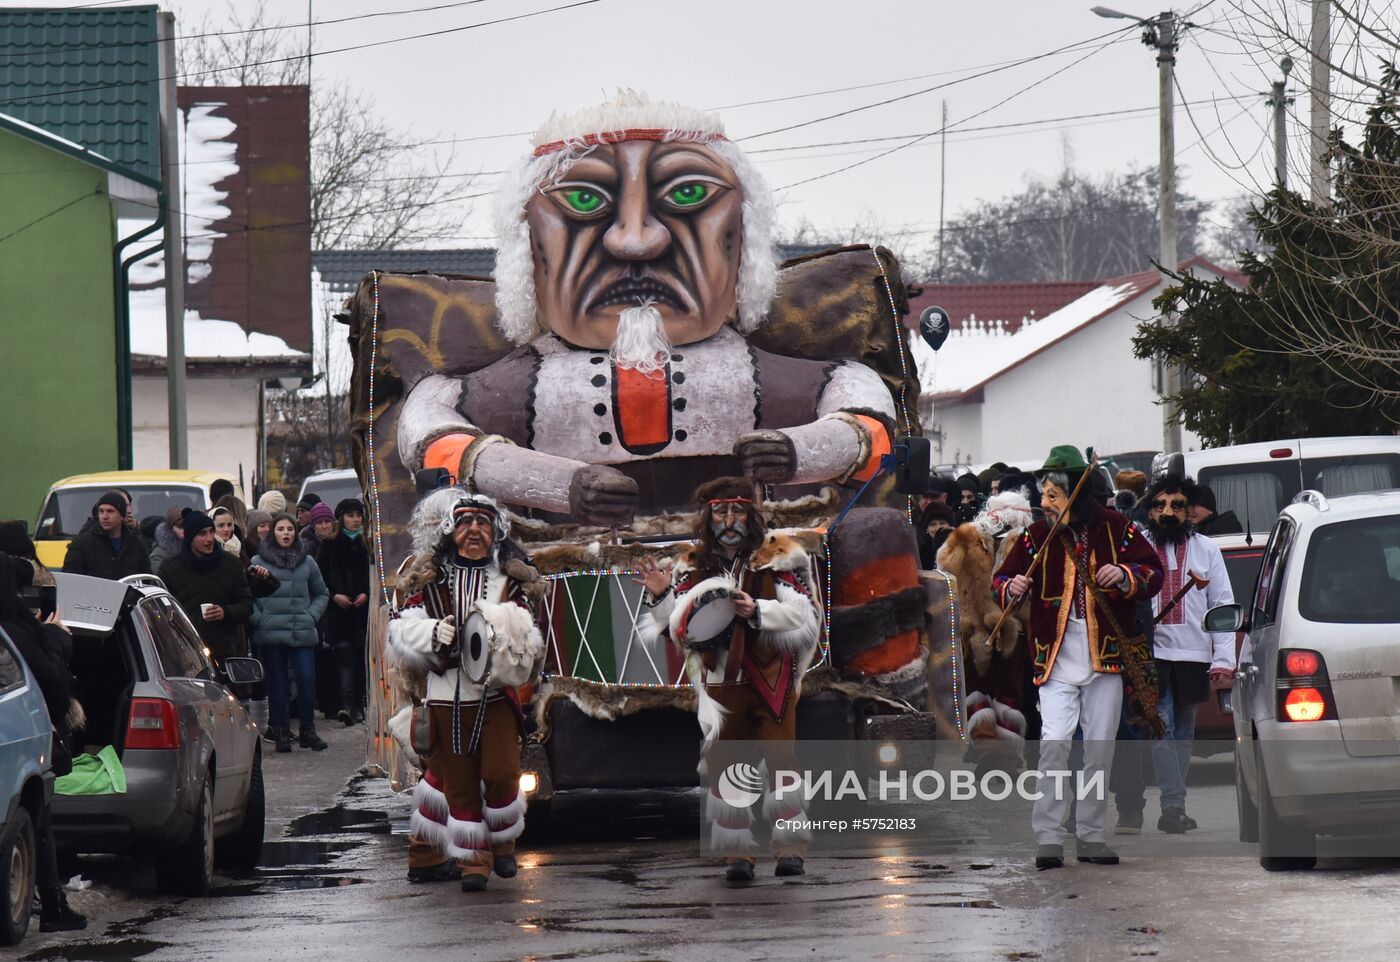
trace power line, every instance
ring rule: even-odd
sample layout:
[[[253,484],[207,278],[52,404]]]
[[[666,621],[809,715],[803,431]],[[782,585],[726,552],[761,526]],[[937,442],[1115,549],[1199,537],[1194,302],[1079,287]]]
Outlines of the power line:
[[[894,103],[906,100],[972,80],[987,76],[1076,49],[1088,43],[1121,34],[1134,27],[1116,29],[1104,34],[1019,60],[1010,62],[958,79],[876,102],[859,106],[798,123],[753,134],[737,139],[741,142],[809,126]],[[1103,44],[1096,52],[1109,44]]]
[[[0,244],[45,221],[88,198],[95,196],[101,196],[102,192],[99,189],[79,196],[61,206],[50,211],[0,237]]]
[[[345,17],[313,21],[309,24],[297,23],[294,27],[333,25],[362,20],[437,11],[479,4],[488,0],[456,0],[453,2],[401,10],[379,11]],[[40,47],[32,50],[19,50],[0,53],[0,58],[23,57],[95,50],[109,50],[132,47],[151,46],[165,41],[158,39],[143,39],[115,43],[105,42],[99,47],[93,44],[63,48]],[[177,43],[192,40],[245,35],[294,29],[292,25],[280,21],[277,25],[259,26],[202,33],[179,35],[174,38]],[[132,0],[112,0],[112,2],[128,3]],[[78,5],[79,6],[100,6],[104,4]],[[57,9],[76,9],[69,7]]]
[[[532,18],[598,3],[605,0],[577,0],[575,2],[518,15],[395,38],[315,51],[315,56],[322,56],[380,47],[415,40],[454,34],[474,29]],[[159,82],[171,79],[182,80],[243,68],[304,60],[306,55],[303,51],[294,56],[277,58],[191,72],[170,77],[157,77],[151,82]],[[0,100],[0,104],[13,103],[130,86],[125,83],[108,83],[83,87],[58,89]]]
[[[834,170],[785,185],[777,190],[783,191],[837,175],[883,158],[908,148],[945,130],[981,116],[1076,66],[1110,46],[1118,40],[1109,40],[1070,63],[1054,71],[1050,74],[1018,90],[994,104],[959,121],[923,135],[914,140],[898,145],[872,157],[861,160]]]

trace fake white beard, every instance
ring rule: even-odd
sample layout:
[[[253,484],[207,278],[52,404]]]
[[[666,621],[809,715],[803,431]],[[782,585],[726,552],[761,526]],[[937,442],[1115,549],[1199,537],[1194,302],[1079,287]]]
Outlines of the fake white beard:
[[[632,368],[643,374],[650,374],[663,370],[668,360],[672,345],[664,329],[660,312],[649,299],[636,306],[624,309],[619,316],[617,333],[610,351],[610,358],[621,367]]]

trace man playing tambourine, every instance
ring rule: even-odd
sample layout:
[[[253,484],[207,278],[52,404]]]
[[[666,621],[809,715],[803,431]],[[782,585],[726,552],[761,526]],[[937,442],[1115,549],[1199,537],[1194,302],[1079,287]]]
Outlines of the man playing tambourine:
[[[525,585],[539,578],[516,545],[508,541],[509,523],[494,500],[453,487],[429,496],[453,501],[441,524],[441,536],[431,553],[415,556],[399,581],[403,602],[390,618],[388,640],[403,669],[426,672],[426,698],[417,711],[427,714],[414,724],[416,742],[423,733],[426,744],[416,745],[424,763],[424,775],[414,790],[409,857],[409,880],[417,882],[460,880],[463,891],[483,891],[491,872],[508,879],[516,874],[515,841],[523,831],[526,800],[519,790],[519,740],[523,732],[516,687],[536,679],[545,647],[527,602]],[[463,668],[461,651],[467,626],[494,639],[490,675],[475,683]]]
[[[801,875],[808,833],[775,826],[804,812],[802,797],[778,798],[774,793],[774,772],[795,769],[796,708],[802,675],[817,649],[820,617],[808,583],[809,558],[795,541],[777,532],[766,532],[764,521],[752,498],[753,484],[742,477],[723,477],[701,486],[695,495],[700,508],[696,542],[668,572],[647,561],[640,580],[647,590],[648,617],[639,628],[648,639],[664,633],[686,651],[686,669],[697,693],[699,719],[707,750],[713,742],[761,741],[768,772],[763,813],[775,825],[771,840],[779,877]],[[737,883],[753,880],[755,853],[751,807],[732,805],[724,799],[717,783],[723,769],[707,757],[701,769],[708,769],[710,788],[707,805],[712,847],[725,853],[726,878]]]

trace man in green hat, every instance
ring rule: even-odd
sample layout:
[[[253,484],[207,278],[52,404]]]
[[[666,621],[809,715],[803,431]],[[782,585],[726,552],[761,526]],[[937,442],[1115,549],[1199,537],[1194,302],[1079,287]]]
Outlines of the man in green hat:
[[[1029,600],[1035,681],[1042,720],[1041,772],[1067,771],[1071,743],[1077,727],[1083,730],[1084,759],[1080,778],[1071,783],[1088,789],[1075,808],[1078,860],[1098,864],[1116,864],[1119,858],[1103,841],[1107,809],[1107,779],[1122,707],[1125,633],[1134,631],[1136,601],[1156,595],[1162,585],[1161,561],[1135,524],[1121,514],[1103,507],[1092,495],[1090,480],[1078,483],[1090,466],[1075,446],[1055,446],[1037,476],[1045,517],[1023,532],[1020,545],[1010,551],[993,579],[993,589],[1005,609]],[[1068,781],[1043,782],[1032,813],[1039,869],[1061,867],[1071,801]]]

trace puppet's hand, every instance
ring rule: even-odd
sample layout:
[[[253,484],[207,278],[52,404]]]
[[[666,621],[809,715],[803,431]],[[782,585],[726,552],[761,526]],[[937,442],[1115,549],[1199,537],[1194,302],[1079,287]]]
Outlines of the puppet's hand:
[[[639,501],[639,488],[635,481],[613,468],[601,465],[588,465],[574,471],[569,488],[570,512],[578,522],[609,527],[621,527],[631,523]]]
[[[772,483],[786,483],[794,476],[797,461],[795,448],[791,439],[783,432],[772,430],[758,430],[741,435],[735,443],[734,452],[740,462],[742,473],[751,480]]]

